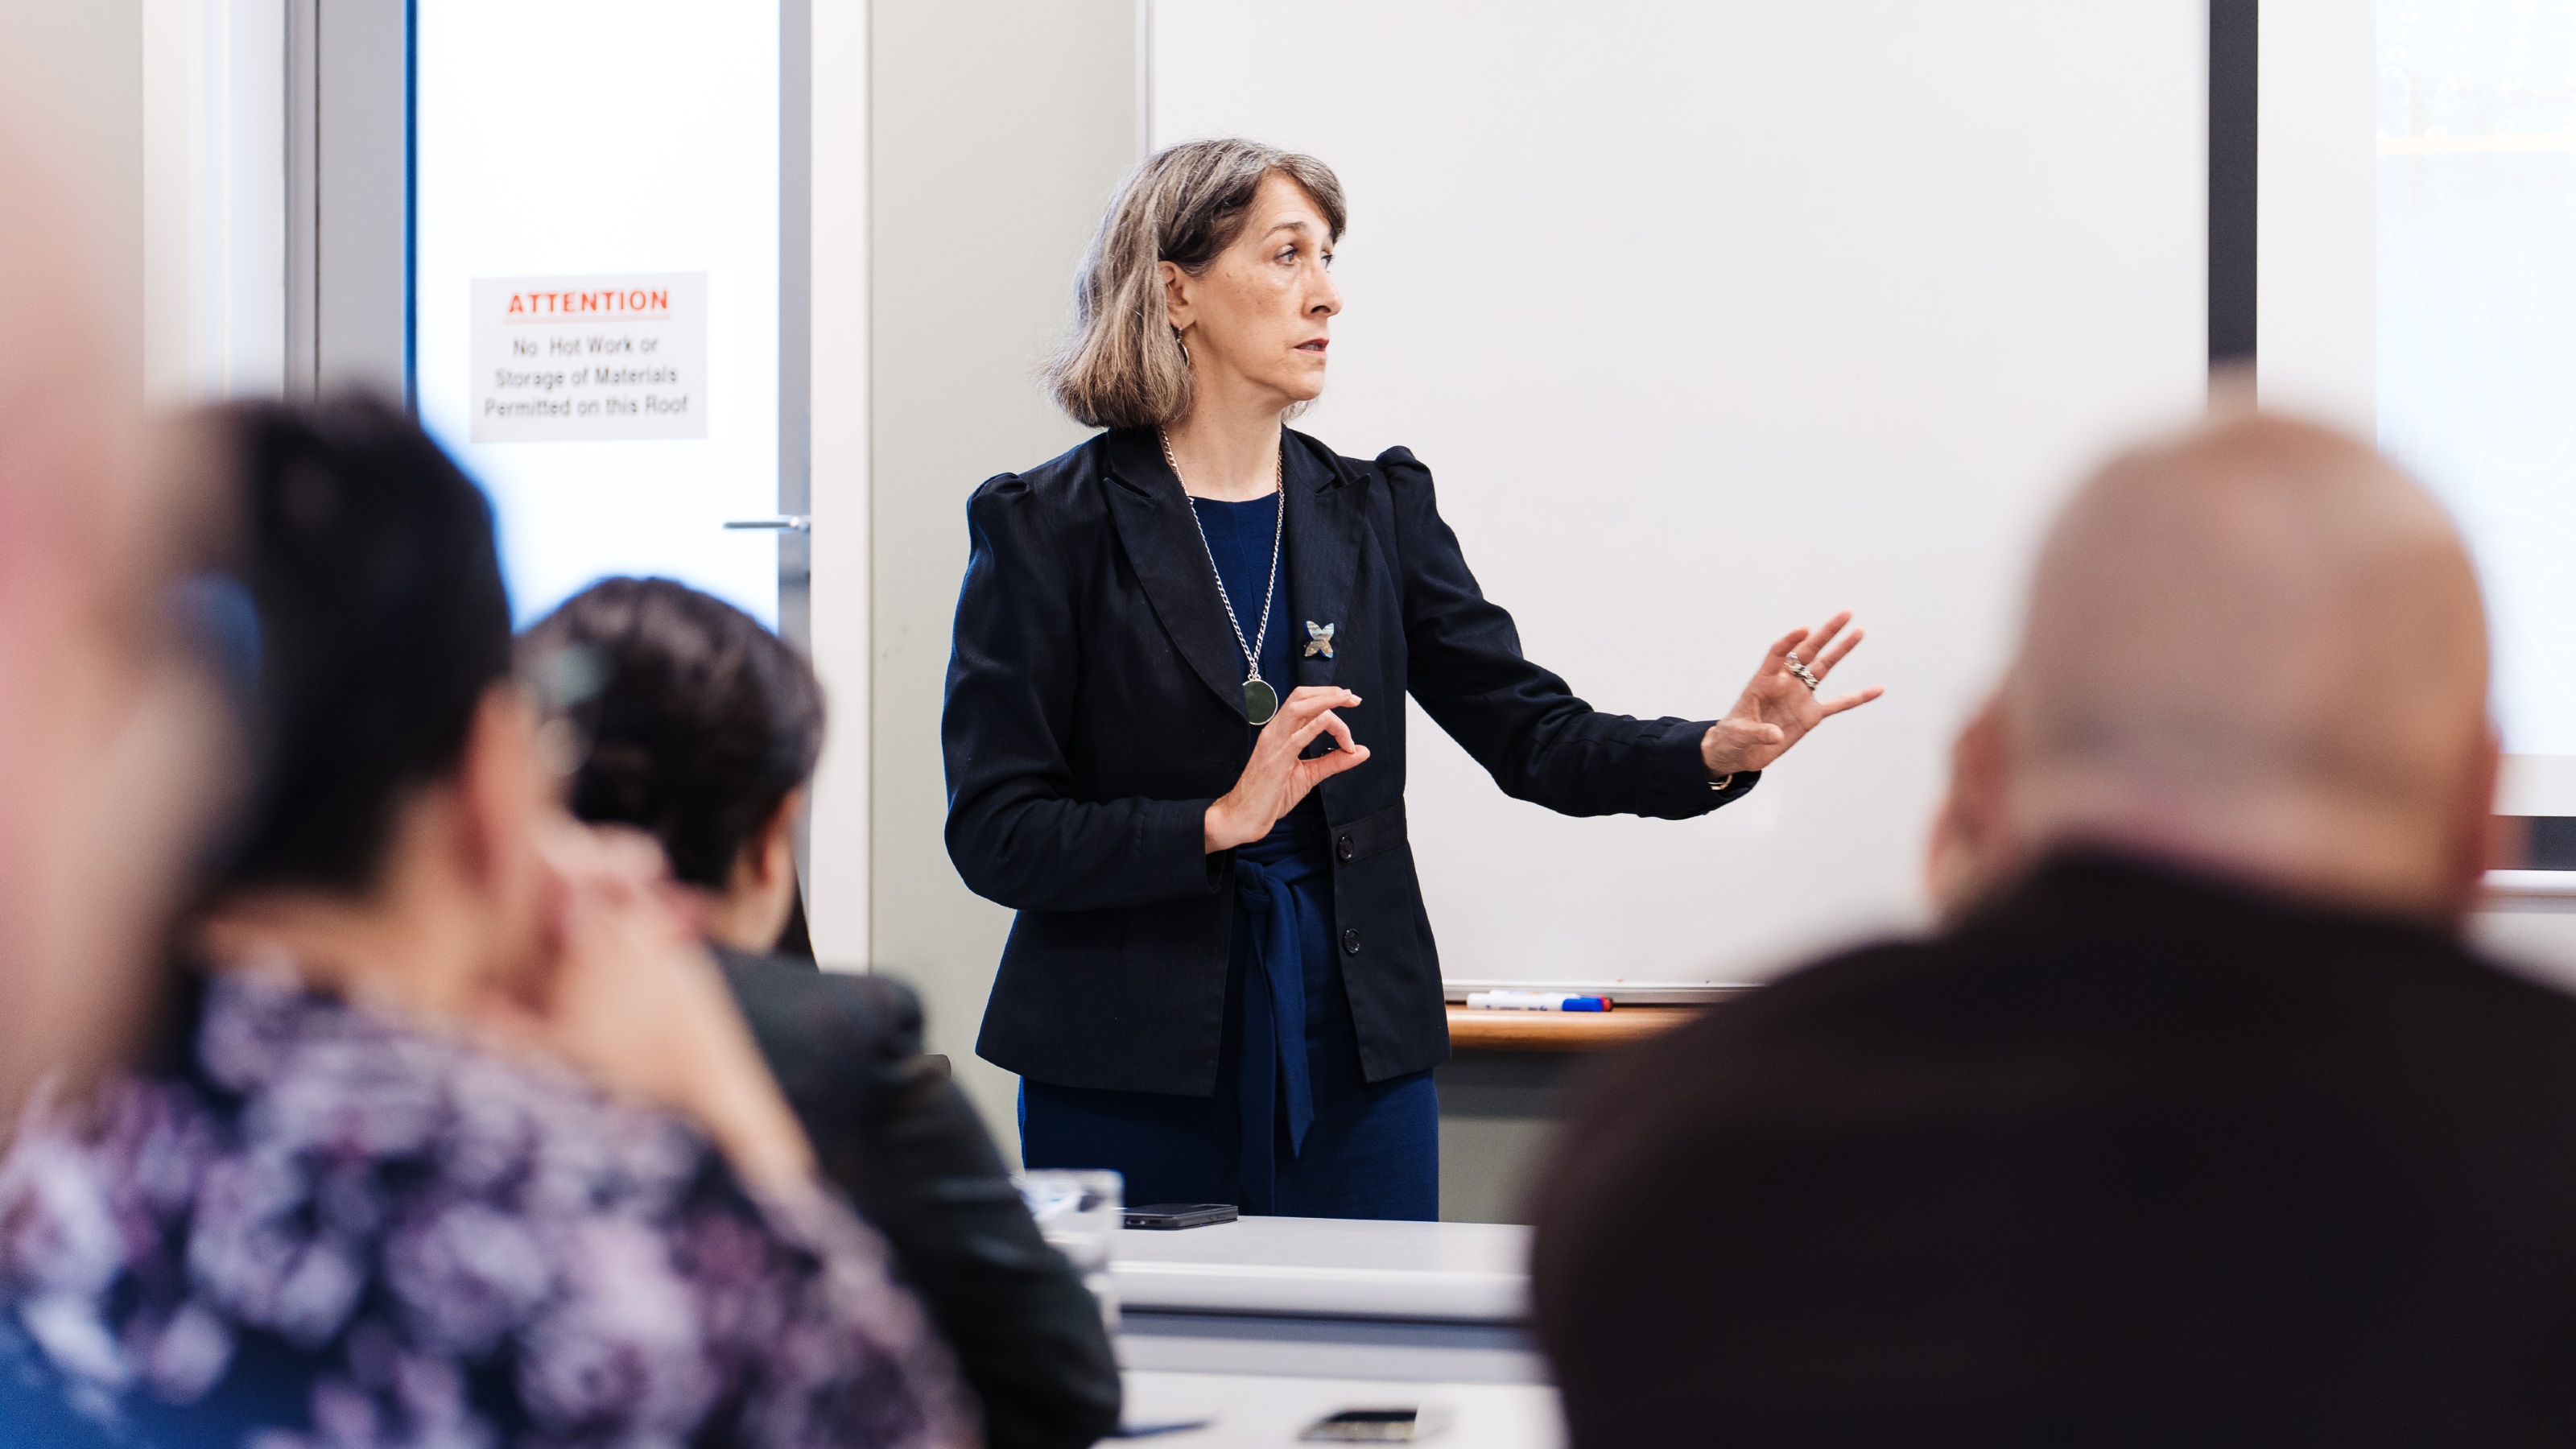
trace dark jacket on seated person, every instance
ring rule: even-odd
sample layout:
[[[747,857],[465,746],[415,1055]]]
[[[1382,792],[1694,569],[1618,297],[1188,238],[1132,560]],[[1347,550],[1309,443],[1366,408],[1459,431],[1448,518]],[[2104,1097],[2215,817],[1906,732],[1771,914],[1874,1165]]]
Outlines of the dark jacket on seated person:
[[[2576,1441],[2576,1001],[2494,970],[2430,927],[2290,902],[2210,878],[2107,856],[2066,856],[1938,940],[1863,948],[1782,980],[1630,1055],[1595,1085],[1547,1179],[1534,1264],[1539,1323],[1578,1446],[1997,1444],[2563,1444]]]
[[[1112,1432],[1119,1422],[1120,1384],[1097,1304],[1068,1263],[1041,1238],[979,1118],[938,1059],[923,1054],[921,1009],[911,990],[885,977],[823,972],[810,960],[717,949],[719,961],[753,1036],[814,1145],[823,1170],[889,1242],[981,1400],[991,1449],[1076,1449]]]
[[[794,890],[787,835],[821,752],[825,715],[822,688],[807,660],[741,609],[667,579],[608,578],[577,593],[522,638],[522,667],[585,747],[570,799],[580,819],[643,829],[661,843],[676,880],[717,902],[750,901],[762,909],[728,923],[729,939],[784,945],[794,957],[716,950],[748,1028],[815,1149],[822,1169],[884,1236],[982,1401],[988,1449],[1081,1449],[1116,1428],[1121,1382],[1098,1307],[1069,1263],[1045,1244],[976,1114],[937,1060],[922,1055],[922,1014],[910,991],[884,978],[818,972],[797,895],[781,939],[763,914],[778,884]]]

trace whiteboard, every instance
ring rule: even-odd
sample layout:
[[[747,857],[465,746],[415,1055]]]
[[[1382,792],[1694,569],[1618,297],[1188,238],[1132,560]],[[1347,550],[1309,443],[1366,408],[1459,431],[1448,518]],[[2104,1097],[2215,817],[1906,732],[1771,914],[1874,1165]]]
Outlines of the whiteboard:
[[[1298,425],[1352,456],[1407,444],[1426,462],[1486,593],[1515,612],[1527,652],[1604,710],[1710,718],[1725,709],[1771,638],[1851,606],[1871,635],[1836,683],[1884,683],[1888,697],[1817,732],[1739,803],[1695,822],[1563,818],[1508,798],[1416,708],[1407,809],[1428,907],[1449,983],[1706,984],[1759,979],[1826,945],[1920,919],[1919,856],[1952,736],[2000,667],[2037,531],[2079,473],[2112,444],[2196,413],[2205,394],[2206,36],[2199,0],[2016,0],[1550,4],[1317,0],[1288,11],[1221,0],[1156,0],[1147,22],[1150,143],[1238,133],[1313,152],[1338,169],[1351,203],[1330,392]]]

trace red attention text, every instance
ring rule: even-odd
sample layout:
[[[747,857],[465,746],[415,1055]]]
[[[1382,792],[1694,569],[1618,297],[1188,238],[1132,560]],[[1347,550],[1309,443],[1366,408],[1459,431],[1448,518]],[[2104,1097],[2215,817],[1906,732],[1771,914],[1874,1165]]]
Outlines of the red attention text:
[[[506,313],[512,317],[565,317],[595,314],[630,315],[668,314],[670,293],[666,290],[625,290],[511,293]]]

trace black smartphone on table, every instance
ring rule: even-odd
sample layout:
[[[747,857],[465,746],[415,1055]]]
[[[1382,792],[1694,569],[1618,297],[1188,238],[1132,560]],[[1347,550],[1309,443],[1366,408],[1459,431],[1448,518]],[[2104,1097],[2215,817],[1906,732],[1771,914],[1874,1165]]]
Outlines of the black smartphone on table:
[[[1435,1437],[1446,1426],[1447,1413],[1432,1405],[1345,1409],[1311,1423],[1298,1437],[1308,1442],[1404,1443]]]

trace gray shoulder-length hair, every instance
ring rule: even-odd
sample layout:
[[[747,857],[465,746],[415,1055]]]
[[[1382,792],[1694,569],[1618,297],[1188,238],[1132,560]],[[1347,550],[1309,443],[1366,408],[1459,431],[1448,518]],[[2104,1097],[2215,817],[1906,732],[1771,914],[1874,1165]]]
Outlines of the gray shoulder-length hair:
[[[1198,276],[1240,235],[1259,184],[1275,172],[1296,182],[1320,209],[1335,241],[1347,223],[1343,192],[1332,170],[1315,158],[1243,139],[1187,141],[1146,160],[1123,182],[1105,214],[1076,278],[1073,336],[1044,372],[1055,401],[1076,421],[1094,427],[1151,427],[1177,422],[1189,414],[1194,399],[1190,364],[1169,322],[1158,264],[1166,260]]]

